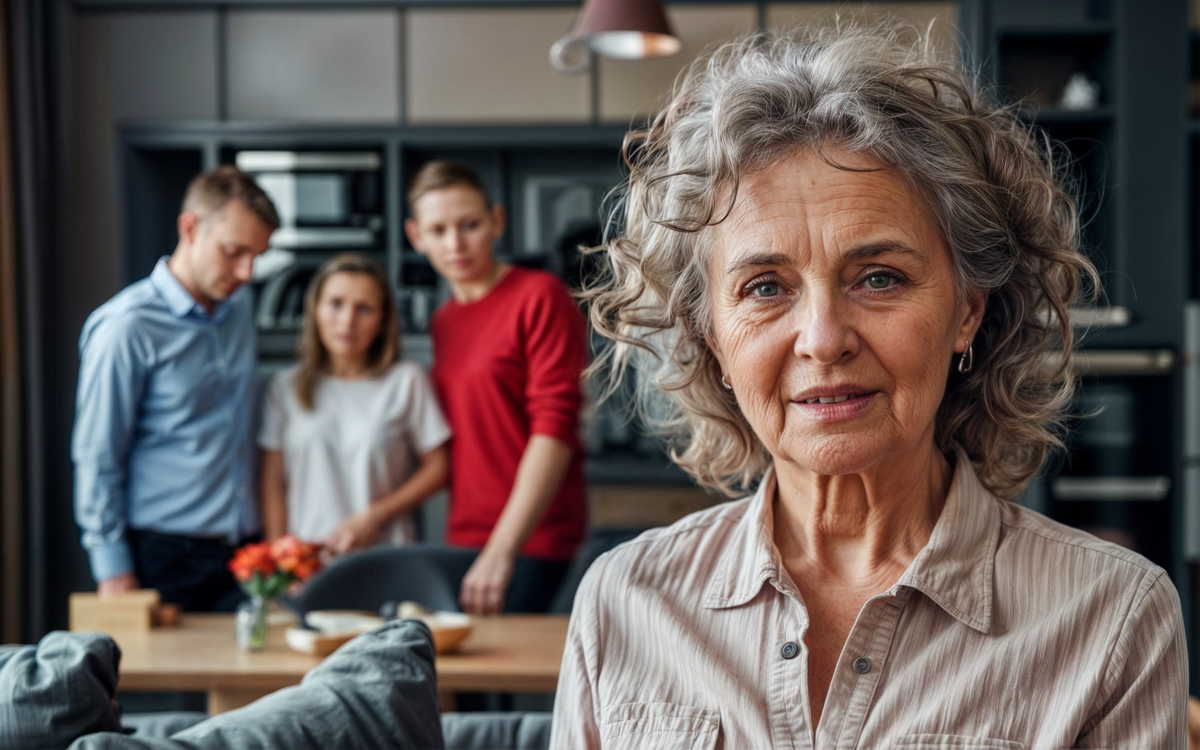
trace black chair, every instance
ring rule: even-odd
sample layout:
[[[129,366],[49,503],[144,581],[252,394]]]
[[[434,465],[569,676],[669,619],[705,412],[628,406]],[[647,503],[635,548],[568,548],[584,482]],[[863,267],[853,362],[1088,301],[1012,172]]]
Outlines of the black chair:
[[[476,556],[476,552],[433,545],[409,545],[405,546],[380,546],[341,557],[311,579],[299,594],[287,602],[301,616],[312,610],[347,609],[377,611],[387,602],[415,601],[431,611],[460,611],[458,596],[461,582]]]

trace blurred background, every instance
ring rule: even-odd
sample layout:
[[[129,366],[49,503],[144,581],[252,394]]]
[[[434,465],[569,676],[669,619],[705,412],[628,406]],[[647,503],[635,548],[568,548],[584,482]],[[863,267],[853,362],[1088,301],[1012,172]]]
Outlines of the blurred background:
[[[66,624],[67,593],[94,588],[72,516],[70,445],[79,331],[87,314],[173,249],[179,202],[190,176],[226,162],[252,172],[278,203],[284,222],[254,279],[261,366],[266,373],[291,361],[307,279],[326,256],[349,248],[374,254],[387,266],[402,311],[405,356],[429,365],[428,321],[448,292],[404,237],[404,185],[429,158],[454,158],[475,168],[511,218],[497,253],[510,262],[552,270],[574,284],[582,268],[577,246],[597,243],[604,233],[606,194],[623,177],[619,151],[624,134],[652,117],[678,73],[705,47],[757,29],[832,23],[837,14],[889,15],[934,29],[939,52],[973,65],[1000,98],[1022,103],[1024,115],[1062,143],[1084,197],[1085,243],[1104,276],[1104,304],[1084,312],[1081,412],[1097,412],[1070,436],[1070,455],[1049,463],[1020,502],[1135,549],[1172,573],[1193,635],[1194,563],[1200,556],[1200,308],[1195,222],[1200,128],[1200,6],[1181,0],[990,0],[828,4],[690,0],[665,4],[681,53],[661,59],[620,61],[578,50],[586,70],[566,76],[550,65],[549,48],[571,28],[580,4],[569,0],[222,0],[5,0],[0,41],[0,403],[0,642],[29,641]],[[620,394],[588,420],[589,488],[594,533],[630,534],[719,501],[693,487],[626,410],[627,396]],[[439,542],[445,503],[437,500],[422,511],[421,534]]]

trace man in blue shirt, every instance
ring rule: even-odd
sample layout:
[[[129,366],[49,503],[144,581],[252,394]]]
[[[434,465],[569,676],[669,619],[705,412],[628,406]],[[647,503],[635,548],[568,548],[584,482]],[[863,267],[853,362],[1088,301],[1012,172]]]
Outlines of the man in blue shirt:
[[[250,290],[241,288],[250,280],[254,259],[264,251],[279,220],[272,203],[250,176],[228,166],[197,176],[188,187],[177,223],[180,241],[170,258],[161,258],[150,277],[132,284],[91,314],[80,337],[80,367],[72,448],[76,517],[102,598],[140,587],[159,589],[163,599],[193,611],[232,611],[242,597],[226,565],[236,547],[259,532],[254,473],[252,425],[256,356],[255,327]]]

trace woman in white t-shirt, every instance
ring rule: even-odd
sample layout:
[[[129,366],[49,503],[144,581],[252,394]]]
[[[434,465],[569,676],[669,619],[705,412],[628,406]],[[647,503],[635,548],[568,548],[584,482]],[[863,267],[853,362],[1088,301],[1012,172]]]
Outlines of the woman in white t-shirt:
[[[271,379],[258,443],[262,451],[261,491],[264,527],[269,540],[289,532],[304,540],[321,542],[338,554],[380,543],[405,544],[416,540],[411,512],[447,482],[449,430],[426,374],[418,364],[399,360],[399,324],[395,301],[384,270],[377,262],[357,254],[343,254],[330,259],[317,271],[307,291],[298,363]]]

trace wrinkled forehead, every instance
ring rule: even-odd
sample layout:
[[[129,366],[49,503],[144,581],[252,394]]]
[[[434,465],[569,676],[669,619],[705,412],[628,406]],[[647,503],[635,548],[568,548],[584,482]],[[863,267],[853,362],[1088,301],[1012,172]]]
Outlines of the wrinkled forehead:
[[[835,256],[865,244],[893,244],[924,248],[943,243],[923,197],[898,170],[887,168],[865,156],[844,152],[820,155],[805,151],[742,176],[726,219],[710,228],[710,253],[725,260],[732,254],[769,251],[805,254],[821,253]]]

